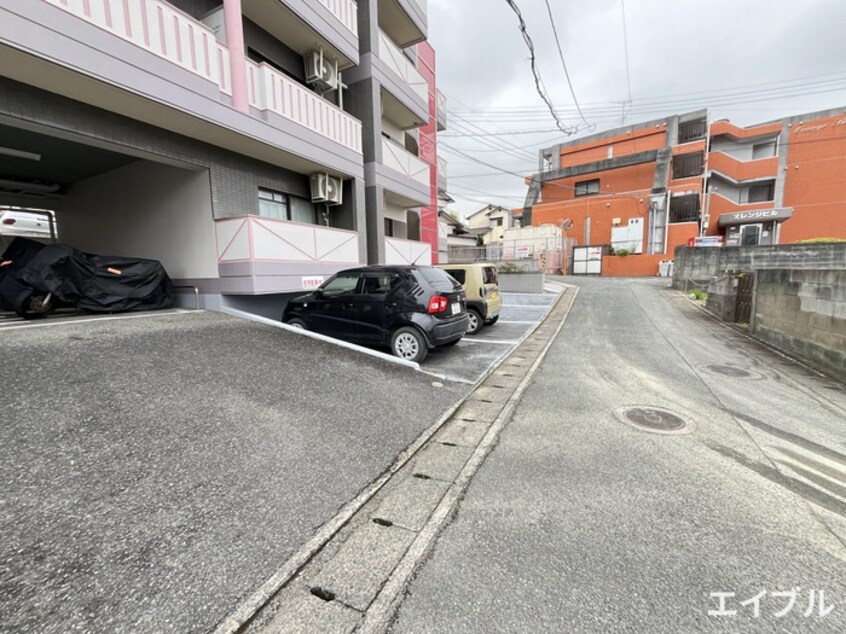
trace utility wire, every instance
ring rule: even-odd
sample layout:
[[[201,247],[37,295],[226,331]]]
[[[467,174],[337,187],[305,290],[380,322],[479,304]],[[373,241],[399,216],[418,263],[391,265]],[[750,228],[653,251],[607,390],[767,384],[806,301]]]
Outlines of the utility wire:
[[[553,14],[549,0],[545,0],[546,6],[560,59],[569,88],[576,108],[582,120],[590,130],[596,128],[595,124],[591,124],[586,118],[577,99],[571,78],[567,67],[557,30]]]
[[[626,114],[626,103],[631,110],[632,99],[631,78],[630,72],[629,53],[628,45],[625,7],[624,0],[621,0],[622,20],[624,40],[625,61],[628,93],[628,98],[627,102],[623,104],[623,114],[621,122],[621,126],[625,122]]]
[[[696,107],[707,105],[712,108],[722,106],[752,103],[835,92],[846,90],[846,77],[819,82],[808,83],[803,86],[783,87],[757,91],[746,91],[714,98],[709,100],[704,98],[688,98],[671,101],[638,100],[634,105],[632,110],[644,113]],[[541,121],[546,119],[542,112],[526,108],[519,110],[484,110],[466,114],[465,121],[501,121],[528,122]],[[607,105],[599,104],[583,107],[586,112],[597,114],[612,114],[616,108],[612,102],[606,102]]]
[[[530,53],[530,63],[535,82],[537,92],[548,107],[557,127],[567,136],[573,135],[577,132],[577,128],[566,126],[561,122],[551,101],[547,94],[538,69],[536,63],[536,58],[534,44],[527,30],[527,27],[520,10],[517,6],[514,0],[506,0],[507,4],[510,6],[517,16],[519,23],[519,28]]]
[[[743,94],[750,89],[771,86],[775,87],[767,90],[783,89],[788,88],[787,84],[797,83],[801,86],[841,81],[846,81],[846,75],[841,71],[828,73],[785,80],[738,85],[718,89],[682,92],[662,95],[646,100],[638,100],[639,103],[650,102],[664,102],[668,100],[672,101],[679,97],[690,97],[695,95],[720,96],[724,93],[734,93],[739,90],[744,91]],[[500,107],[492,107],[478,108],[474,110],[496,111],[515,110],[525,111],[532,110],[544,110],[543,106],[504,106]],[[616,102],[587,102],[587,105],[604,105]],[[822,78],[830,78],[824,82]],[[468,108],[468,111],[473,111],[473,108]],[[450,108],[450,113],[455,109]],[[757,90],[751,91],[757,94]],[[459,112],[465,112],[459,108]],[[558,106],[559,109],[564,106]]]

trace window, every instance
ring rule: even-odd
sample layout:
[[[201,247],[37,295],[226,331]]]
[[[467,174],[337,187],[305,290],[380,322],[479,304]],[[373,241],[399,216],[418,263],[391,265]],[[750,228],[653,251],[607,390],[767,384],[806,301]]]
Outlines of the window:
[[[259,215],[280,220],[288,220],[288,199],[286,194],[266,189],[259,188]]]
[[[770,201],[774,199],[774,189],[772,181],[768,183],[750,186],[748,193],[748,203]]]
[[[691,195],[676,196],[671,198],[670,203],[670,223],[695,222],[699,221],[700,203],[700,199],[698,194],[689,194]]]
[[[329,281],[320,289],[323,296],[329,297],[347,294],[353,294],[358,284],[360,274],[340,274]]]
[[[293,221],[308,224],[316,224],[315,205],[309,200],[269,189],[259,188],[259,216],[286,221]]]
[[[679,124],[678,131],[678,143],[685,143],[704,138],[706,133],[706,120],[704,119],[684,122]]]
[[[466,271],[462,269],[456,269],[454,270],[449,270],[448,273],[457,281],[464,286],[466,283]]]
[[[497,284],[497,271],[495,267],[483,267],[483,282],[486,284]]]
[[[394,234],[394,220],[389,218],[384,218],[384,232],[386,237],[392,237]]]
[[[600,179],[593,179],[593,180],[577,182],[575,184],[575,196],[577,197],[598,194],[600,190]]]
[[[673,179],[685,178],[698,176],[702,174],[704,170],[703,155],[702,151],[694,153],[677,155],[673,157]]]
[[[363,279],[362,293],[372,295],[383,295],[387,294],[394,289],[399,281],[399,276],[395,274],[385,273],[376,274],[366,274]]]
[[[499,217],[500,218],[492,218],[491,221],[492,226],[498,227],[499,226],[503,226],[503,218]]]

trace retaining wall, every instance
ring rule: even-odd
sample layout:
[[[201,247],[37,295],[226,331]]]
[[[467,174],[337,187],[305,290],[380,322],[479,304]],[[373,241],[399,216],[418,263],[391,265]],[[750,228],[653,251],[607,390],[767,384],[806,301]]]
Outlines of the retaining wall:
[[[677,247],[674,255],[673,288],[684,289],[690,286],[703,286],[714,280],[725,276],[727,272],[752,271],[767,269],[808,269],[827,270],[846,269],[846,243],[787,245],[709,248],[705,247]]]
[[[772,345],[800,358],[846,381],[846,269],[834,270],[796,270],[773,269],[757,271],[756,290],[751,329],[755,336]]]

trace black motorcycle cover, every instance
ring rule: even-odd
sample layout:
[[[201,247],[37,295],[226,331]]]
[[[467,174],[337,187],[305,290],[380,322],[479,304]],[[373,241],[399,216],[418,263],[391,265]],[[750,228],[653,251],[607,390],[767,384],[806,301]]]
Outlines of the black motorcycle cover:
[[[85,311],[101,313],[164,309],[174,306],[174,292],[172,283],[160,262],[152,260],[114,256],[101,256],[83,253],[67,245],[59,244],[42,246],[22,238],[16,238],[4,254],[3,259],[8,260],[6,254],[24,253],[29,259],[23,266],[7,273],[23,283],[37,290],[52,293],[60,300]],[[20,239],[42,247],[37,250],[31,245],[15,245]]]

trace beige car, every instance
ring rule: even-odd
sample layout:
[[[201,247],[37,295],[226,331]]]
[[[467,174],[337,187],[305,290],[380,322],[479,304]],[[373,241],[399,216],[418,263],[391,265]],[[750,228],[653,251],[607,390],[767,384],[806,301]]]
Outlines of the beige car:
[[[501,296],[499,291],[496,266],[491,263],[471,263],[467,264],[451,264],[437,265],[464,286],[466,297],[466,305],[470,323],[467,333],[472,335],[478,333],[484,325],[493,325],[498,319],[502,304]]]

